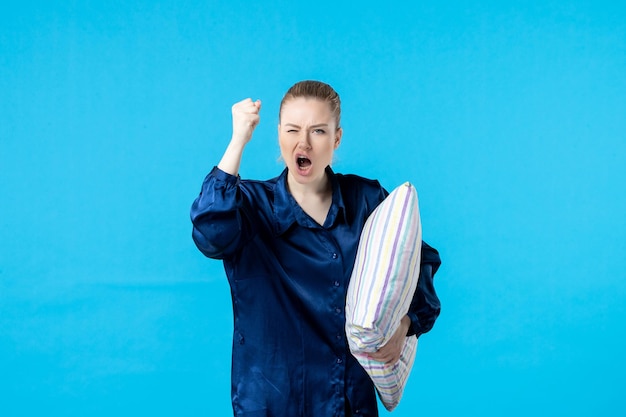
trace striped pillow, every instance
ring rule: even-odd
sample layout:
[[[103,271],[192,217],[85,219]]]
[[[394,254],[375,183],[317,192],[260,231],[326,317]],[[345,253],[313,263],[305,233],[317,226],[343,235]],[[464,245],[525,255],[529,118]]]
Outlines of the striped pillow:
[[[388,365],[370,358],[367,352],[375,352],[390,339],[398,327],[402,318],[407,314],[418,282],[421,251],[421,228],[417,193],[414,187],[407,182],[394,190],[372,213],[367,220],[361,235],[354,267],[348,289],[346,305],[346,332],[350,350],[370,376],[385,407],[391,412],[399,402],[414,361],[417,345],[417,336],[407,337],[399,362],[394,365]]]

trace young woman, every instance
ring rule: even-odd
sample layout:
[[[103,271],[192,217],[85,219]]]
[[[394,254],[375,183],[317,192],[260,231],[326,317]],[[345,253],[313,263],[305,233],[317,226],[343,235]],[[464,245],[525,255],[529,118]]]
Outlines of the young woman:
[[[336,174],[330,167],[334,152],[341,143],[340,98],[330,85],[315,81],[302,81],[289,88],[280,105],[278,132],[281,154],[287,168],[277,177],[266,181],[241,180],[238,174],[243,151],[260,119],[261,102],[246,99],[232,106],[233,136],[221,160],[205,179],[200,194],[192,205],[193,238],[198,248],[208,257],[222,259],[231,289],[234,315],[234,329],[232,375],[232,401],[235,417],[293,417],[378,416],[375,389],[367,374],[349,351],[344,330],[346,292],[355,259],[360,234],[367,217],[386,196],[387,192],[378,182],[353,175]],[[433,286],[433,276],[440,264],[438,252],[424,243],[419,283],[410,310],[390,342],[372,355],[377,360],[394,363],[398,360],[406,336],[425,333],[431,329],[440,311],[440,305]]]

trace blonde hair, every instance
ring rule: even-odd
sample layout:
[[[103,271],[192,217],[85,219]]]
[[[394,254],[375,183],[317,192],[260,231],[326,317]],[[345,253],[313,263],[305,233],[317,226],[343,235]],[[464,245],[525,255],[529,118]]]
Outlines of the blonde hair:
[[[320,81],[306,80],[294,84],[285,94],[280,104],[279,113],[279,122],[283,107],[283,106],[287,101],[297,98],[314,98],[325,102],[329,104],[331,112],[335,118],[337,128],[340,128],[341,106],[341,102],[338,93],[329,85]]]

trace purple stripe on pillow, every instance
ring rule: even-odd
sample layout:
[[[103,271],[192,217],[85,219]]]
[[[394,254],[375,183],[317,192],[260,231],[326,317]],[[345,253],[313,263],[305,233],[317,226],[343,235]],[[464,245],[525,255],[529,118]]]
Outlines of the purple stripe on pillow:
[[[362,241],[367,242],[374,243],[375,239],[372,239],[372,234],[376,231],[373,225],[377,223],[381,212],[380,210],[374,210],[366,222],[361,239]],[[360,254],[358,252],[357,257],[361,257],[359,264],[365,266],[369,265],[369,260],[370,254],[376,255],[376,251],[371,250],[371,248],[366,244]],[[366,282],[362,280],[357,280],[358,284],[356,294],[361,295],[363,290],[362,286],[366,284]],[[375,270],[377,269],[379,258],[375,258],[375,262],[373,268]],[[364,273],[365,269],[359,268],[359,275]],[[362,317],[359,317],[361,323],[364,321]],[[367,301],[369,304],[369,293],[367,293],[368,296]]]
[[[374,218],[367,220],[367,226],[370,231],[376,230],[373,226],[378,223],[379,217],[385,215],[385,221],[381,233],[377,236],[385,236],[389,227],[390,218],[385,210],[376,210],[372,213]],[[376,256],[374,265],[371,269],[374,271],[378,271],[381,258],[376,250],[372,250],[368,245],[366,248],[364,260],[367,260],[367,255],[371,253]],[[370,305],[372,297],[379,297],[379,294],[376,294],[372,291],[367,291],[364,305]],[[398,193],[394,193],[390,196],[394,205],[397,197],[398,197]],[[374,244],[377,239],[371,239],[371,244]],[[363,262],[363,265],[368,265],[368,262]],[[359,290],[358,294],[363,295]],[[368,312],[363,311],[363,315]],[[361,317],[361,322],[365,321]],[[377,246],[373,249],[379,249]]]
[[[397,247],[399,242],[399,236],[404,234],[403,230],[408,204],[411,198],[411,189],[409,192],[405,194],[405,198],[403,204],[399,226],[396,231],[392,252],[389,263],[389,267],[386,274],[385,279],[384,286],[383,284],[382,294],[386,294],[387,290],[393,270],[394,270]],[[378,318],[382,306],[380,302],[377,306],[376,315]]]

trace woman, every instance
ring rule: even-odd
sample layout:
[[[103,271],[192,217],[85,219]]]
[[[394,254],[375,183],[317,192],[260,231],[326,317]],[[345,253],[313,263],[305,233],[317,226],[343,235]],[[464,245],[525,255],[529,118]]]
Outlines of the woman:
[[[375,389],[367,374],[350,353],[344,332],[346,292],[353,266],[361,230],[368,216],[387,194],[378,182],[353,175],[335,174],[330,167],[334,153],[341,141],[340,98],[330,85],[315,81],[302,81],[289,88],[280,105],[278,132],[281,156],[287,166],[280,176],[266,181],[241,180],[238,175],[242,153],[260,119],[261,102],[246,99],[232,106],[233,136],[221,160],[206,178],[191,210],[194,242],[207,257],[222,259],[231,289],[234,315],[234,330],[232,376],[232,403],[235,416],[277,417],[378,416]],[[394,363],[398,360],[406,336],[428,332],[439,314],[439,301],[434,291],[432,277],[440,263],[437,251],[423,243],[421,275],[411,308],[392,340],[371,356],[380,361]]]

